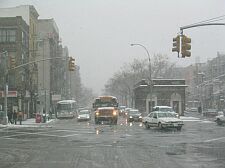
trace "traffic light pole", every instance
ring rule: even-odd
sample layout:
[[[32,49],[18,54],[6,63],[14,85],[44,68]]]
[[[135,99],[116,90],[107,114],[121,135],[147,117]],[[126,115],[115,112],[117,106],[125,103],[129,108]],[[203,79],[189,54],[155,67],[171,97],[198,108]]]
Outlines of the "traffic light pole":
[[[225,24],[225,23],[205,23],[201,24],[194,24],[181,27],[180,26],[181,35],[183,35],[183,30],[192,28],[196,27],[209,26],[217,26],[215,25],[220,26],[224,26]]]
[[[19,65],[20,66],[15,66],[14,68],[8,69],[10,70],[14,70],[28,65],[39,62],[44,61],[58,59],[62,59],[63,58],[63,60],[66,60],[66,57],[53,57],[55,58],[47,58],[34,61]]]

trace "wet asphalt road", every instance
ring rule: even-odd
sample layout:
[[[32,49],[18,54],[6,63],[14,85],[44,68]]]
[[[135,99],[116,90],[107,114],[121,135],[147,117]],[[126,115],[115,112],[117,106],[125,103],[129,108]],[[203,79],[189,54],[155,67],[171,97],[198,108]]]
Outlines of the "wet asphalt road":
[[[201,119],[184,118],[185,124],[181,131],[171,130],[161,130],[152,128],[148,130],[143,127],[141,123],[126,123],[125,119],[121,117],[119,120],[118,125],[114,126],[106,125],[96,125],[92,122],[77,122],[76,119],[66,120],[59,120],[46,126],[37,128],[38,127],[4,128],[0,129],[0,168],[78,168],[153,168],[225,168],[225,126],[218,126],[213,122],[207,120]]]

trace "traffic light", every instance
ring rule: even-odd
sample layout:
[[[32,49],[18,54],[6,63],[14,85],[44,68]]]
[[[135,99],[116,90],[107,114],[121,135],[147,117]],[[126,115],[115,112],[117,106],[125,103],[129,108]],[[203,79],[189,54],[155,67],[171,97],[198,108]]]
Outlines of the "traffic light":
[[[15,68],[16,64],[16,62],[15,58],[11,56],[10,59],[10,69]]]
[[[186,57],[190,57],[191,55],[191,51],[190,53],[191,47],[191,38],[188,37],[184,35],[182,35],[182,38],[181,43],[182,41],[181,48],[181,53],[183,58]]]
[[[69,71],[74,71],[75,69],[75,59],[71,57],[69,59]]]
[[[172,52],[178,52],[179,54],[180,50],[180,35],[177,35],[177,37],[173,38],[173,45]]]

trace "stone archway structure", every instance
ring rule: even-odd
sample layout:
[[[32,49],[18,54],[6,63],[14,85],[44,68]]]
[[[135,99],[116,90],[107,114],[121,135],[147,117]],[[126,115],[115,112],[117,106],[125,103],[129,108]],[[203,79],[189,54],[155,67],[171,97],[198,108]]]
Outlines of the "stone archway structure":
[[[188,86],[185,84],[185,80],[181,79],[155,79],[151,81],[153,82],[151,90],[147,82],[144,80],[141,81],[135,85],[134,90],[135,108],[139,109],[142,113],[146,113],[145,112],[149,113],[151,105],[154,106],[169,106],[173,107],[175,111],[182,115],[184,114],[185,104],[185,88]]]

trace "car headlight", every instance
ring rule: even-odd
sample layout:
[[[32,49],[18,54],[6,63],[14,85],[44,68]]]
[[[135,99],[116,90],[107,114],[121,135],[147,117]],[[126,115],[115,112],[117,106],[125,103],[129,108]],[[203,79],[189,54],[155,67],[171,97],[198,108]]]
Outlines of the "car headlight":
[[[139,116],[139,118],[142,118],[142,116]]]
[[[81,116],[78,116],[78,120],[80,117]]]
[[[134,118],[131,116],[129,116],[129,118]]]
[[[113,115],[116,116],[117,114],[117,112],[115,111],[113,111]]]

